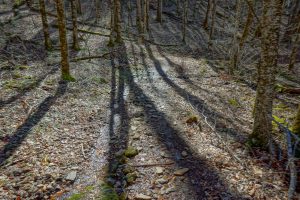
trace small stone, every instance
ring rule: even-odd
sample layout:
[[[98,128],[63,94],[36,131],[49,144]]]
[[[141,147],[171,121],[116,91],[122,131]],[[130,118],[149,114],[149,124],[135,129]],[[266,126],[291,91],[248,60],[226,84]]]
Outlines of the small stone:
[[[181,155],[184,157],[187,157],[188,155],[189,154],[185,151],[182,151]]]
[[[168,193],[175,192],[176,191],[175,187],[169,187],[171,188],[167,188],[165,191],[165,194],[170,194]]]
[[[135,199],[140,200],[151,200],[152,198],[152,197],[142,194],[137,194],[135,197]]]
[[[168,180],[164,178],[161,178],[156,180],[156,184],[160,183],[158,184],[164,184],[168,183]]]
[[[160,175],[163,174],[164,168],[160,167],[156,167],[156,174]]]
[[[140,152],[144,149],[142,147],[137,147],[138,152]]]
[[[176,170],[174,173],[174,175],[178,176],[182,176],[190,170],[187,168],[181,168],[183,169]]]
[[[77,174],[77,172],[76,171],[72,171],[66,176],[66,180],[71,181],[75,181]]]
[[[139,140],[140,138],[140,134],[136,133],[133,135],[133,139],[135,140]]]

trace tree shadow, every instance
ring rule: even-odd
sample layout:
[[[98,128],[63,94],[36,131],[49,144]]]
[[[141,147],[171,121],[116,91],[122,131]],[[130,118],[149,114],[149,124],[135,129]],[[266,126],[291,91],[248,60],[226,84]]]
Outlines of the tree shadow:
[[[125,88],[125,80],[126,72],[124,69],[125,66],[120,65],[120,63],[116,63],[112,52],[110,56],[112,69],[111,76],[111,82],[110,105],[109,128],[109,139],[110,137],[109,146],[109,167],[108,176],[114,176],[112,177],[116,181],[123,181],[125,174],[115,174],[118,169],[120,162],[116,157],[117,153],[127,148],[129,128],[129,118],[125,101],[125,95],[126,97]],[[116,190],[119,194],[123,193],[125,189],[123,184],[118,186]]]
[[[145,120],[149,127],[153,132],[155,137],[157,137],[160,143],[164,144],[167,150],[178,167],[183,168],[189,168],[188,176],[190,189],[196,194],[196,199],[203,199],[213,197],[221,198],[226,196],[235,199],[244,199],[244,198],[233,192],[225,185],[219,176],[204,159],[200,157],[180,135],[179,131],[172,127],[165,114],[157,109],[154,103],[135,82],[132,72],[130,68],[125,45],[123,43],[123,49],[119,51],[117,57],[118,61],[122,67],[120,69],[125,75],[125,81],[129,88],[129,91],[135,105],[141,107],[143,110]],[[183,160],[179,159],[177,155],[184,150],[188,152],[191,158]]]
[[[7,143],[0,151],[0,166],[4,165],[6,162],[13,154],[16,150],[22,143],[30,132],[34,126],[38,124],[56,101],[56,100],[64,95],[66,91],[67,87],[67,83],[63,82],[60,82],[56,91],[54,95],[52,96],[48,96],[36,109],[24,122],[21,126],[19,126],[15,132],[9,139]]]
[[[47,76],[55,74],[58,71],[59,67],[53,67],[49,72],[45,73],[41,76],[35,81],[27,86],[21,91],[17,94],[13,96],[12,96],[6,100],[0,100],[0,109],[4,107],[9,104],[10,104],[19,99],[32,90],[40,85],[41,83]]]

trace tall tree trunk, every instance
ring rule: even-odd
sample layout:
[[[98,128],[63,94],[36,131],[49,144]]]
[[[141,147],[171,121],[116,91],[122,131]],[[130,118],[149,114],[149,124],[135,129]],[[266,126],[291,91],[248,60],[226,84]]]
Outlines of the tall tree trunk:
[[[142,0],[144,1],[143,4],[144,4],[143,9],[144,10],[143,13],[143,19],[144,17],[143,22],[143,32],[146,33],[147,31],[148,29],[149,31],[149,0]]]
[[[142,33],[143,31],[142,16],[142,9],[141,0],[136,0],[137,7],[136,20],[137,25],[139,33]]]
[[[248,7],[248,11],[247,18],[244,28],[240,41],[239,45],[240,49],[242,48],[245,42],[246,41],[249,34],[250,28],[253,22],[254,16],[251,10],[253,8],[249,7],[253,5],[253,0],[250,0],[249,3],[250,5]]]
[[[182,29],[182,40],[185,44],[186,40],[186,34],[187,18],[187,12],[188,4],[188,0],[184,0],[183,13],[182,18],[183,16],[182,20],[183,18]]]
[[[51,39],[50,41],[49,27],[47,19],[46,9],[45,2],[44,0],[39,0],[40,11],[41,15],[43,28],[44,38],[44,42],[46,50],[51,50],[52,48]]]
[[[282,11],[283,0],[263,0],[263,14],[261,24],[261,30],[262,35],[261,38],[261,61],[257,68],[258,74],[258,78],[256,95],[256,99],[254,109],[254,122],[253,131],[249,138],[249,141],[252,146],[258,146],[266,148],[268,144],[272,131],[272,111],[273,101],[275,94],[275,80],[277,69],[279,39],[280,27]]]
[[[212,44],[212,39],[214,31],[215,21],[216,12],[217,6],[217,0],[212,0],[212,5],[213,3],[212,8],[213,6],[212,11],[211,24],[210,28],[209,37],[209,46],[213,45]]]
[[[116,40],[114,40],[118,43],[121,43],[122,42],[121,29],[121,5],[120,0],[114,0],[115,7],[114,12],[115,10],[114,16],[115,24]]]
[[[72,33],[73,43],[72,47],[74,50],[78,50],[80,49],[79,45],[78,36],[77,19],[77,11],[76,6],[77,8],[75,0],[71,0],[71,14],[72,16],[73,34]]]
[[[239,29],[241,14],[241,0],[236,0],[236,8],[235,25],[235,30],[233,38],[231,59],[231,63],[229,69],[229,74],[232,75],[234,74],[234,70],[236,70],[238,65],[239,59],[239,54],[240,50],[238,40]]]
[[[97,23],[100,18],[100,0],[94,0],[95,2],[95,7],[96,17],[95,22]]]
[[[205,19],[203,23],[203,28],[206,30],[208,30],[208,22],[211,11],[211,6],[212,8],[211,3],[212,5],[212,0],[208,0],[208,3],[206,12]]]
[[[114,43],[115,27],[115,21],[114,17],[115,9],[114,0],[112,0],[110,1],[111,5],[111,20],[110,24],[111,22],[110,26],[111,30],[109,40],[108,46],[112,47],[113,45],[114,47]]]
[[[81,15],[82,13],[82,9],[81,0],[76,0],[77,6],[77,13]]]
[[[59,36],[61,52],[61,67],[62,79],[65,80],[69,81],[73,81],[74,79],[70,74],[69,66],[68,49],[67,39],[66,30],[65,20],[64,7],[62,0],[54,0],[56,1],[57,17],[58,22]]]
[[[161,0],[157,0],[157,21],[160,23],[162,23],[162,13],[163,1]]]

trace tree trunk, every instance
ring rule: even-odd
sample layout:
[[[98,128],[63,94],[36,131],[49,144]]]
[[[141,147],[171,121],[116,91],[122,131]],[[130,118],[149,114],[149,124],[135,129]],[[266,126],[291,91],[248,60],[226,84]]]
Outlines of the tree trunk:
[[[95,0],[95,7],[96,17],[95,22],[97,23],[100,18],[100,0]]]
[[[121,5],[120,0],[114,0],[115,9],[113,10],[115,11],[114,16],[115,24],[116,40],[114,40],[118,43],[121,43],[122,42],[121,29]]]
[[[112,0],[110,1],[111,5],[111,25],[110,23],[111,27],[110,25],[111,30],[110,35],[108,46],[112,47],[113,45],[114,47],[114,38],[115,30],[114,32],[115,26],[114,22],[115,23],[114,15],[115,11],[114,0]]]
[[[51,50],[52,48],[51,39],[50,41],[49,27],[47,19],[46,9],[45,2],[44,0],[39,0],[40,10],[42,21],[44,37],[44,42],[46,50]]]
[[[77,8],[75,0],[71,0],[71,13],[72,17],[73,33],[72,37],[73,39],[73,43],[72,48],[75,50],[79,50],[80,48],[79,46],[78,35],[77,18],[77,11],[76,6]]]
[[[215,18],[216,14],[217,2],[217,0],[212,0],[213,7],[212,10],[212,16],[210,29],[209,36],[209,45],[210,47],[212,43],[212,39],[214,31]]]
[[[239,29],[241,14],[241,0],[236,0],[236,8],[235,25],[235,32],[234,32],[231,56],[231,63],[229,69],[229,74],[232,75],[233,75],[235,70],[237,69],[239,61],[239,55],[240,51],[238,39]]]
[[[144,16],[143,23],[143,33],[144,33],[148,32],[146,31],[149,30],[149,9],[148,11],[149,7],[149,0],[144,0],[143,4],[144,2],[143,11],[144,9],[143,14],[143,18]]]
[[[185,44],[186,40],[186,34],[187,18],[187,12],[188,4],[188,0],[184,0],[183,13],[182,18],[183,16],[183,23],[182,23],[183,25],[182,30],[183,28],[182,33],[182,40]]]
[[[263,0],[263,11],[261,31],[262,35],[261,38],[261,60],[257,70],[258,72],[258,79],[256,95],[256,99],[254,109],[254,122],[253,131],[249,138],[249,144],[253,146],[257,146],[265,148],[267,147],[272,131],[272,109],[273,101],[275,94],[275,80],[277,69],[279,39],[280,27],[282,11],[283,0]]]
[[[68,81],[73,81],[74,79],[70,74],[69,68],[68,47],[67,40],[65,20],[64,7],[62,0],[55,0],[56,2],[57,14],[58,26],[59,32],[59,36],[61,51],[61,65],[62,79]]]
[[[77,5],[77,13],[81,15],[82,13],[82,9],[81,0],[76,0],[77,2],[76,1]]]
[[[163,5],[162,7],[163,3],[162,0],[158,0],[157,3],[157,21],[160,23],[162,23],[162,9]]]
[[[212,0],[208,0],[208,3],[206,12],[205,19],[203,23],[203,28],[206,30],[208,30],[208,24],[209,16],[211,12],[211,8]]]
[[[251,10],[251,8],[252,7],[248,6],[248,11],[247,18],[244,28],[242,36],[240,40],[239,46],[241,50],[241,48],[242,48],[249,34],[250,28],[253,22],[254,16]],[[250,0],[249,3],[251,5],[253,5],[253,0]]]
[[[136,20],[137,25],[139,33],[142,33],[143,31],[142,16],[142,9],[141,0],[136,0],[137,7]]]

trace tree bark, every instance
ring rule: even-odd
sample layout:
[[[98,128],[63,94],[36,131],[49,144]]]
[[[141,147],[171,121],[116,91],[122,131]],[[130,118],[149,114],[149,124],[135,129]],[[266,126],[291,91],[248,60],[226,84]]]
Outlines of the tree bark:
[[[203,28],[206,30],[208,30],[208,24],[209,16],[211,12],[211,8],[212,0],[208,0],[208,3],[206,12],[205,19],[203,23]]]
[[[44,42],[46,50],[51,50],[52,48],[51,39],[50,41],[49,27],[47,19],[46,9],[45,2],[44,0],[39,0],[40,10],[42,20],[43,30],[44,38]]]
[[[141,0],[136,0],[137,7],[136,16],[136,21],[139,33],[142,33],[143,31],[142,16],[142,9]]]
[[[62,78],[63,80],[70,81],[75,80],[73,79],[75,78],[71,77],[69,68],[68,47],[67,40],[65,20],[64,7],[62,0],[55,0],[56,2],[57,15],[59,32],[59,36],[61,51],[61,68]]]
[[[163,4],[162,0],[157,0],[157,21],[160,23],[162,23],[162,10]]]
[[[77,17],[77,11],[76,6],[77,8],[75,0],[71,0],[71,9],[72,21],[73,29],[72,31],[73,35],[72,33],[73,43],[72,47],[74,50],[78,50],[80,49],[79,44],[78,38],[78,34]]]
[[[275,94],[275,80],[277,69],[279,39],[280,27],[282,11],[283,0],[263,0],[263,11],[261,33],[262,33],[261,40],[261,60],[257,70],[258,72],[258,79],[256,95],[256,99],[254,109],[254,124],[252,133],[249,138],[249,141],[252,146],[256,146],[260,147],[267,148],[268,143],[272,132],[272,111],[273,101]]]

